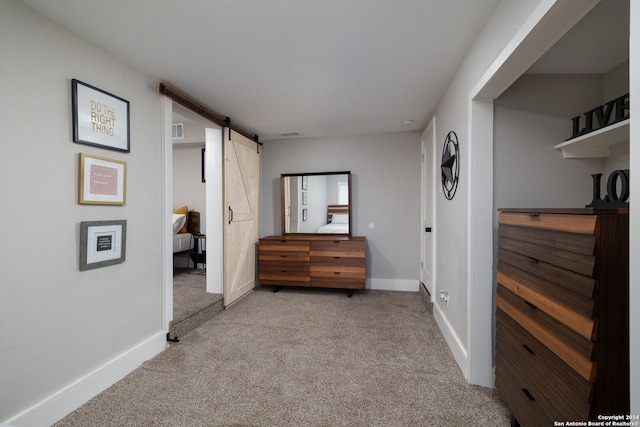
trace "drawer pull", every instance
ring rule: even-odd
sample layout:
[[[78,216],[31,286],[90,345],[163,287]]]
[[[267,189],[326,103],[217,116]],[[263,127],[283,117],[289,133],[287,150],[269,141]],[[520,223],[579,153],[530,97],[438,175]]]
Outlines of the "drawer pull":
[[[528,212],[528,216],[531,218],[535,217],[539,217],[540,213],[538,212]]]
[[[286,255],[281,255],[282,258],[286,258],[288,256]]]
[[[334,272],[334,275],[338,275],[342,273],[339,272]]]
[[[285,239],[280,240],[281,243],[285,243],[288,241]]]
[[[534,264],[539,262],[539,260],[531,257],[525,256],[525,260],[530,263]]]
[[[532,394],[527,390],[529,389],[523,388],[522,390],[523,392],[527,397],[530,401],[535,401],[535,399]]]
[[[342,257],[337,256],[332,257],[335,259],[339,259]]]
[[[524,344],[522,344],[522,345],[527,352],[532,355],[535,355],[535,353],[528,345]]]
[[[539,308],[535,305],[527,301],[525,301],[525,304],[531,308],[531,309],[536,310]]]
[[[333,243],[338,244],[340,244],[340,241],[338,240],[334,241],[333,242]]]
[[[286,270],[281,270],[281,273],[285,273],[288,271]]]

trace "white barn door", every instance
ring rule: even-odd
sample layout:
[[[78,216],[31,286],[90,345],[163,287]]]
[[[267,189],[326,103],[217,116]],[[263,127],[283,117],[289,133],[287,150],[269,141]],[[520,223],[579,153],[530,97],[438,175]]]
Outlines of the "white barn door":
[[[229,137],[230,128],[225,128],[223,133],[224,155],[224,284],[223,292],[225,308],[230,305],[255,287],[256,275],[256,246],[258,239],[259,179],[259,162],[258,145],[253,141],[232,130]]]

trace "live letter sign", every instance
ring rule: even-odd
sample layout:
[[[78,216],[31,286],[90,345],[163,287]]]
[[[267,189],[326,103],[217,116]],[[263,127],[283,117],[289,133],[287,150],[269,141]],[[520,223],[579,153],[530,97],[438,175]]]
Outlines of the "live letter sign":
[[[572,117],[572,135],[568,140],[581,136],[629,118],[629,93],[586,112],[581,116]],[[582,117],[584,117],[584,126],[580,130]]]

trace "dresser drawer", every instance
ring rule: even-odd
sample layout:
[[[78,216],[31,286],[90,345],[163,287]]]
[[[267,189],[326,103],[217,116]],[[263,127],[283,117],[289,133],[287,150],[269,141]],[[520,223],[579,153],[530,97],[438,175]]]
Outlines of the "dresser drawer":
[[[514,294],[503,286],[498,284],[496,302],[497,308],[499,308],[566,363],[582,377],[588,381],[593,381],[596,373],[595,365],[592,361],[593,349],[593,342],[585,338],[540,310],[536,306]]]
[[[551,317],[587,339],[594,340],[596,334],[595,323],[592,318],[593,310],[593,300],[585,300],[576,297],[566,292],[553,292],[553,288],[549,289],[544,282],[539,282],[536,277],[503,263],[499,262],[496,281],[502,286],[532,304]]]
[[[362,278],[359,278],[360,274],[350,274],[350,275],[343,273],[336,274],[332,272],[312,272],[310,287],[321,287],[341,289],[364,289],[366,286],[366,279]]]
[[[554,293],[561,292],[567,292],[583,301],[585,300],[593,300],[596,280],[594,278],[583,275],[543,262],[537,262],[525,256],[499,248],[498,251],[498,257],[499,263],[505,263],[517,268],[533,276],[537,277],[539,281],[544,281],[547,285]],[[588,303],[589,306],[593,304]]]
[[[317,256],[324,257],[336,257],[365,258],[365,242],[362,240],[324,240],[322,241],[312,241],[310,245],[310,255],[313,257]]]
[[[325,266],[312,264],[310,269],[311,277],[328,277],[356,279],[365,279],[365,271],[364,267],[341,265],[327,265]]]
[[[289,251],[272,250],[260,248],[259,253],[259,259],[264,261],[285,262],[305,262],[308,264],[310,259],[308,251],[301,252]]]
[[[564,283],[567,287],[558,285],[553,281],[547,279],[536,272],[535,268],[547,264],[543,263],[536,263],[532,265],[515,266],[504,261],[504,252],[498,257],[498,275],[503,277],[519,286],[524,286],[540,294],[546,298],[559,304],[587,319],[592,319],[594,315],[594,302],[593,295],[595,284],[595,280],[573,273],[569,273],[562,276],[565,281]],[[583,293],[574,292],[572,288],[582,286],[586,288]]]
[[[538,213],[533,211],[528,213],[508,212],[500,212],[498,220],[499,224],[514,225],[524,227],[543,229],[582,234],[595,234],[597,219],[597,215],[563,214],[554,214]]]
[[[592,234],[583,234],[571,233],[509,225],[501,225],[498,234],[501,237],[506,237],[530,243],[582,254],[587,255],[593,255],[595,250],[596,237]]]
[[[282,238],[284,239],[261,239],[259,243],[259,249],[269,251],[292,252],[290,251],[301,252],[309,252],[309,241],[303,240],[289,240]]]
[[[542,261],[586,276],[592,276],[594,272],[595,262],[595,256],[576,252],[572,252],[561,248],[552,247],[515,239],[508,237],[500,236],[498,243],[499,248],[528,257],[533,263]]]
[[[310,270],[310,263],[307,261],[264,261],[260,260],[259,265],[259,273],[266,273],[279,272],[283,273],[290,272],[298,272],[303,273],[308,275]]]
[[[297,286],[308,287],[310,286],[310,278],[308,274],[304,275],[297,273],[280,273],[274,272],[270,273],[262,273],[259,275],[260,283],[264,285]]]
[[[518,371],[524,386],[530,390],[548,415],[554,419],[563,419],[586,420],[589,414],[590,403],[589,399],[592,389],[592,383],[581,377],[563,361],[527,332],[502,311],[498,309],[496,327],[496,345],[497,364],[506,363],[514,370]]]
[[[496,388],[499,393],[509,408],[521,427],[530,427],[553,426],[553,420],[549,418],[539,405],[539,403],[514,372],[510,370],[507,364],[497,360],[496,365]]]

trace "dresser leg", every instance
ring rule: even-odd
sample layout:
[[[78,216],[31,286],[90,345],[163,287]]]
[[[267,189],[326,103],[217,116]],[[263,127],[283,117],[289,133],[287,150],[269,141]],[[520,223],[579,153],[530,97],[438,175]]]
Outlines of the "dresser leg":
[[[519,423],[513,414],[511,416],[511,427],[520,427],[520,425]]]
[[[277,293],[281,288],[280,286],[274,286],[272,290],[273,293]]]
[[[350,289],[348,291],[347,289],[347,294],[348,298],[350,298],[354,295],[353,294],[354,291]]]

